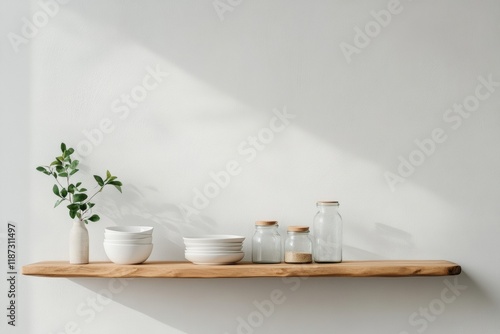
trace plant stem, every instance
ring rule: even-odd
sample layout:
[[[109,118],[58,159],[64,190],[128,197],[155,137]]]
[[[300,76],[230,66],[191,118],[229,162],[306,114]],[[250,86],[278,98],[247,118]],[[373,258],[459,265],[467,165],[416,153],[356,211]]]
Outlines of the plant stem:
[[[69,184],[70,186],[69,177],[69,173],[67,177],[66,180],[67,178],[68,195],[70,203],[73,203],[72,196],[70,195],[72,195],[69,191]]]
[[[83,203],[89,203],[92,199],[94,197],[103,190],[104,186],[103,185],[100,189],[89,198]]]
[[[62,189],[63,188],[65,187],[60,183],[58,178],[56,176],[55,179],[56,181]],[[49,169],[52,174],[54,172],[52,168],[49,166]]]

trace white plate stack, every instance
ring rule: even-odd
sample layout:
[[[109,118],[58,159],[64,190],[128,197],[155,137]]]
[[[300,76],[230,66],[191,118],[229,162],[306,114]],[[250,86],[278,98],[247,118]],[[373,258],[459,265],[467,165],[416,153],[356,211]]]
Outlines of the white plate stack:
[[[153,249],[152,238],[153,227],[143,226],[114,226],[105,229],[104,240],[104,247],[106,254],[111,261],[117,264],[137,264],[146,261]]]
[[[233,264],[243,259],[244,255],[242,248],[245,237],[233,235],[204,235],[206,236],[190,237],[183,237],[186,248],[185,251],[185,258],[189,261],[196,264],[214,265],[225,264]]]

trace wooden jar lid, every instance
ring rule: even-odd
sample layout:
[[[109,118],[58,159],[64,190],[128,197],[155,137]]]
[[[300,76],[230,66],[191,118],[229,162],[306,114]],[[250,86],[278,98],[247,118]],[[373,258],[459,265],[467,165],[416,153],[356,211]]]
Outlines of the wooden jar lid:
[[[292,232],[307,232],[309,231],[309,227],[307,226],[288,226],[287,231]]]
[[[259,221],[255,222],[255,225],[258,226],[270,226],[275,225],[279,222],[275,221]]]

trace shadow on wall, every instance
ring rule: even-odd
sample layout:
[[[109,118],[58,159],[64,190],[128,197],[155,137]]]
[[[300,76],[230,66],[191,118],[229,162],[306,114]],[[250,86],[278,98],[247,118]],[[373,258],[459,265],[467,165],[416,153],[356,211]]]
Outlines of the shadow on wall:
[[[182,237],[191,235],[218,234],[217,225],[212,218],[198,214],[188,215],[178,205],[162,202],[159,190],[150,186],[141,188],[127,183],[122,194],[114,192],[103,192],[101,197],[102,205],[99,212],[114,224],[123,226],[132,225],[154,226],[154,241],[155,249],[154,254],[169,254],[169,256],[151,258],[150,260],[184,260],[184,245]],[[355,260],[371,260],[388,258],[376,251],[379,244],[383,244],[386,254],[402,258],[410,258],[415,246],[411,234],[383,223],[374,223],[374,230],[359,227],[351,231],[355,244],[363,244],[366,248],[361,248],[348,243],[344,243],[344,258]],[[246,247],[250,247],[252,238],[247,238]],[[370,250],[371,245],[374,250]]]
[[[290,328],[318,331],[330,328],[350,328],[351,333],[365,332],[370,329],[390,333],[415,333],[438,325],[440,317],[446,318],[455,314],[466,314],[473,310],[475,314],[489,316],[493,309],[491,300],[468,275],[463,272],[460,276],[404,278],[308,278],[200,279],[71,279],[76,283],[90,290],[90,298],[97,301],[92,317],[81,318],[82,328],[96,318],[107,317],[106,306],[112,301],[186,333],[251,333],[257,330],[270,333],[284,323]],[[466,332],[471,325],[469,319],[465,318],[446,321],[448,332]],[[304,310],[314,302],[314,312],[308,312],[304,323]]]
[[[436,127],[444,127],[446,136],[451,137],[455,133],[442,119],[445,111],[455,103],[462,103],[465,97],[474,92],[477,76],[493,73],[495,79],[499,75],[497,66],[490,67],[487,73],[474,73],[471,82],[453,96],[437,95],[433,98],[422,99],[437,90],[456,92],[450,85],[448,72],[456,75],[457,71],[449,61],[457,57],[456,50],[447,43],[442,43],[443,38],[456,41],[455,33],[449,30],[449,26],[463,27],[464,21],[458,21],[464,11],[468,13],[470,22],[482,22],[486,31],[490,24],[499,29],[488,8],[450,6],[434,8],[430,17],[427,8],[420,6],[409,7],[402,13],[413,26],[396,20],[383,30],[387,39],[396,41],[382,51],[363,50],[363,55],[369,55],[348,66],[339,48],[340,43],[353,37],[353,26],[360,23],[349,19],[353,15],[369,15],[370,5],[363,13],[358,4],[330,2],[311,3],[305,2],[291,2],[283,6],[243,4],[226,12],[223,21],[212,3],[174,2],[154,1],[147,4],[137,3],[106,2],[97,6],[87,3],[73,3],[65,8],[76,16],[100,26],[109,28],[108,34],[100,37],[107,41],[106,47],[112,49],[132,43],[152,51],[190,74],[254,109],[268,111],[270,106],[285,105],[298,114],[308,110],[299,126],[308,132],[346,151],[374,162],[385,170],[396,173],[399,155],[406,159],[416,147],[413,141],[426,139]],[[467,143],[459,152],[440,160],[440,167],[432,171],[421,167],[412,180],[440,195],[452,203],[471,199],[463,189],[481,189],[483,183],[474,178],[461,177],[449,172],[459,166],[463,174],[472,175],[484,157],[483,152],[474,148],[487,144],[482,136],[467,137]],[[475,43],[476,57],[485,57],[483,64],[490,64],[493,58],[490,46],[486,35],[480,39],[467,35],[467,41]],[[64,31],[78,38],[82,33],[78,20],[65,20]],[[436,56],[442,68],[436,73]],[[425,23],[419,19],[420,14],[428,16]],[[450,177],[458,178],[461,182],[451,182]],[[435,34],[436,30],[450,35]],[[499,35],[492,30],[491,37]]]
[[[201,215],[186,215],[178,205],[163,202],[159,190],[153,187],[144,187],[140,188],[134,185],[128,184],[123,185],[123,193],[119,194],[108,192],[103,192],[101,199],[102,205],[100,209],[100,213],[116,225],[126,226],[135,225],[154,226],[153,241],[155,249],[153,254],[169,254],[168,259],[184,259],[184,249],[183,236],[202,234],[213,234],[216,229],[216,225],[215,221],[208,217]],[[157,260],[166,260],[165,256]]]
[[[423,140],[436,126],[442,126],[443,109],[462,102],[467,95],[473,93],[475,82],[469,83],[472,91],[462,90],[455,96],[435,95],[437,102],[428,105],[430,91],[439,87],[450,94],[447,72],[457,73],[456,68],[449,67],[438,73],[432,60],[437,54],[444,58],[457,56],[435,31],[452,34],[447,27],[455,25],[453,7],[435,9],[425,24],[427,28],[415,36],[418,27],[395,22],[386,28],[388,40],[402,38],[407,42],[409,33],[416,42],[407,48],[418,48],[420,52],[407,58],[399,56],[406,51],[393,42],[381,58],[373,48],[362,52],[366,57],[348,65],[339,50],[339,43],[352,36],[353,21],[346,14],[360,13],[359,4],[324,2],[317,3],[295,2],[283,6],[243,4],[234,9],[225,21],[221,21],[211,2],[174,2],[154,1],[146,4],[108,1],[98,6],[87,3],[71,3],[63,9],[75,18],[70,20],[62,15],[58,22],[66,34],[85,40],[89,39],[81,24],[90,24],[104,28],[95,49],[106,48],[98,54],[105,58],[124,47],[137,46],[150,51],[231,98],[262,112],[270,112],[272,107],[284,105],[302,118],[293,124],[331,145],[382,167],[379,178],[384,181],[383,170],[396,172],[399,154],[405,158],[415,149],[414,139]],[[485,160],[484,151],[475,148],[485,146],[486,137],[473,136],[456,152],[435,150],[438,167],[421,167],[410,180],[451,202],[460,203],[472,200],[468,194],[494,188],[491,183],[498,183],[498,178],[488,179],[489,168],[479,177],[469,177]],[[192,232],[215,232],[213,219],[199,216],[196,221],[187,220],[177,206],[153,201],[158,190],[153,188],[141,189],[131,187],[132,191],[126,195],[124,206],[116,207],[110,202],[108,216],[117,224],[147,224],[156,226],[160,236],[181,248],[181,234]],[[408,233],[401,230],[397,233],[388,226],[375,225],[382,241],[412,249]],[[471,23],[473,17],[482,16],[481,24],[490,25],[488,9],[470,5]],[[490,212],[495,197],[486,195],[473,204],[480,211]],[[415,7],[404,12],[407,17],[415,17],[426,11],[426,7]],[[477,53],[491,58],[492,52],[480,52],[491,44],[485,35]],[[352,247],[350,251],[358,256],[377,256]],[[213,123],[212,111],[208,110],[204,119]],[[446,135],[454,133],[448,126]],[[374,8],[366,7],[365,15]],[[490,73],[474,73],[474,77]],[[409,21],[424,25],[421,20]],[[191,101],[185,101],[188,109]]]

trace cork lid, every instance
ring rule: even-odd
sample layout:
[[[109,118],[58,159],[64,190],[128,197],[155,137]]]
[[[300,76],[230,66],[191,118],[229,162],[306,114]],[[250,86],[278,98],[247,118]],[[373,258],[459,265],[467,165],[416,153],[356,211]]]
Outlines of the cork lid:
[[[255,225],[258,226],[270,226],[275,225],[279,222],[275,221],[259,221],[255,222]]]
[[[309,227],[307,226],[288,226],[287,231],[292,232],[307,232],[309,231]]]
[[[339,206],[339,202],[337,201],[319,201],[318,200],[317,205],[330,206]]]

